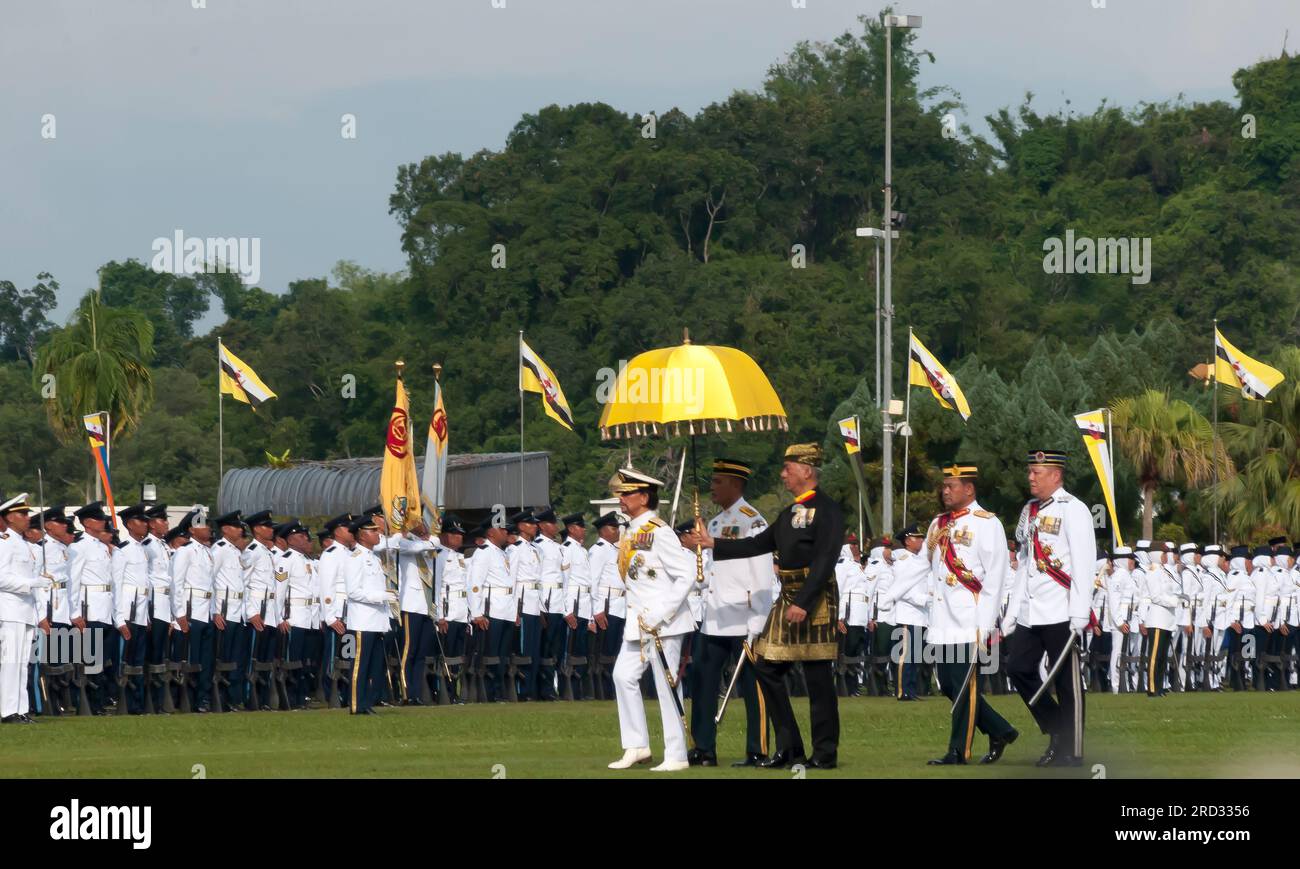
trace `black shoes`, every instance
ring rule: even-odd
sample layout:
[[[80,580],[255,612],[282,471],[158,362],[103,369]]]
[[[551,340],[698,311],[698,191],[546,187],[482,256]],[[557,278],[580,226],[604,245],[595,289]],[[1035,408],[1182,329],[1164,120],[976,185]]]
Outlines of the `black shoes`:
[[[951,750],[941,758],[934,759],[927,761],[927,765],[965,765],[966,762],[962,754],[954,750]]]
[[[744,759],[733,762],[731,766],[736,768],[747,767],[754,767],[761,766],[761,761],[767,760],[767,755],[759,754],[747,753]]]
[[[813,758],[805,765],[811,769],[817,769],[828,770],[837,768],[837,759],[833,756],[828,758]]]
[[[688,753],[687,759],[690,766],[694,766],[713,767],[717,767],[717,758],[715,752],[707,751],[696,748],[692,748]]]
[[[896,699],[901,702],[910,702],[919,701],[920,698],[914,695],[904,695]]]
[[[1007,746],[1015,742],[1019,735],[1018,731],[1013,729],[1005,736],[1000,738],[991,736],[989,740],[989,750],[979,761],[980,764],[987,764],[994,763],[999,760]]]
[[[0,724],[29,724],[33,723],[30,718],[15,713],[0,719]]]
[[[766,769],[785,769],[797,765],[807,765],[808,761],[805,755],[796,755],[783,751],[779,751],[771,756],[755,762],[755,767]]]
[[[1056,739],[1055,735],[1050,735],[1049,744],[1043,755],[1035,763],[1035,767],[1044,767],[1052,765],[1057,753]]]

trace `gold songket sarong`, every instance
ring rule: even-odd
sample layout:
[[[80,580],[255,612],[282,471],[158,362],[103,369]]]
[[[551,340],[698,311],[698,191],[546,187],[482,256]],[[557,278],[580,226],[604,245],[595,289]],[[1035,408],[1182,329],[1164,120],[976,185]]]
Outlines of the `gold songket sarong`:
[[[837,619],[838,611],[838,590],[834,577],[829,581],[808,610],[807,617],[798,624],[788,622],[785,617],[786,612],[804,586],[809,570],[804,568],[796,570],[778,570],[782,586],[780,596],[770,612],[763,630],[754,647],[755,654],[772,661],[809,661],[834,660],[838,653]]]

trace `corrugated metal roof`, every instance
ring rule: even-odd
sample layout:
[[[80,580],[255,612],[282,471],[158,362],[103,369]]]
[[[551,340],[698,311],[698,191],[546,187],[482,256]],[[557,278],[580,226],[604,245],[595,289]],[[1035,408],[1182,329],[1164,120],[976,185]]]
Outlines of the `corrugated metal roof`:
[[[220,489],[217,512],[270,510],[276,515],[331,516],[346,512],[359,512],[378,503],[382,458],[358,458],[316,462],[302,462],[285,469],[261,468],[231,468],[225,472]],[[449,457],[446,482],[448,510],[490,509],[499,504],[519,508],[520,453],[488,453],[484,454],[454,454]],[[549,452],[524,452],[524,505],[549,504]],[[423,474],[423,458],[416,458],[417,473]]]

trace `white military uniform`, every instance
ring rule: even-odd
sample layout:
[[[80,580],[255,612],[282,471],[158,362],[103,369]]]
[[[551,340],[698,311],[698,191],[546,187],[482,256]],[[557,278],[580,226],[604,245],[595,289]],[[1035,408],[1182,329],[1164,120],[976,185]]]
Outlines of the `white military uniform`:
[[[211,549],[198,542],[192,540],[173,550],[172,567],[176,590],[175,605],[178,616],[184,616],[188,608],[192,620],[206,623],[211,621],[213,597],[213,561]]]
[[[1134,573],[1128,566],[1131,556],[1116,557],[1107,584],[1109,624],[1104,626],[1111,634],[1112,639],[1110,667],[1110,683],[1112,693],[1118,693],[1121,677],[1132,690],[1134,686],[1132,676],[1137,666],[1130,667],[1120,674],[1121,656],[1137,657],[1140,653],[1141,637],[1138,626],[1138,614],[1140,606],[1140,593]],[[1127,625],[1128,634],[1120,630],[1120,625]]]
[[[346,590],[344,565],[350,554],[349,548],[336,541],[332,541],[321,553],[317,560],[318,574],[318,587],[317,596],[321,599],[320,614],[322,623],[327,627],[338,621],[346,622]]]
[[[469,568],[466,564],[464,556],[459,552],[444,547],[437,554],[435,565],[435,583],[438,596],[437,619],[452,622],[464,623],[469,621],[468,584]]]
[[[741,636],[756,637],[761,633],[773,604],[772,590],[773,558],[770,553],[752,557],[714,561],[708,550],[707,591],[703,596],[702,633],[711,636]],[[764,518],[742,497],[712,518],[708,524],[708,534],[715,539],[738,539],[756,536],[768,526]]]
[[[227,621],[238,624],[243,622],[244,602],[244,574],[241,564],[241,554],[239,548],[223,538],[214,543],[212,551],[214,577],[213,581],[215,614],[220,615]]]
[[[70,585],[70,555],[68,546],[47,534],[44,539],[43,552],[41,547],[35,551],[38,568],[51,583],[49,588],[36,590],[38,622],[46,618],[47,612],[52,616],[52,624],[70,624],[74,615],[70,601],[78,599]]]
[[[26,541],[13,528],[0,533],[0,717],[28,714],[29,704],[26,680],[37,616],[37,594],[49,584],[48,578],[38,576],[38,566]]]
[[[643,636],[639,622],[658,634],[669,672],[675,675],[680,661],[682,637],[695,629],[686,599],[697,576],[694,554],[682,546],[675,532],[652,511],[647,510],[632,518],[619,547],[618,567],[627,589],[627,611],[623,641],[612,673],[618,708],[623,749],[648,749],[650,741],[639,684],[647,665],[653,669],[663,726],[665,744],[664,763],[684,764],[687,760],[686,733],[669,695],[670,688],[652,636]]]
[[[939,517],[932,521],[926,536],[926,549],[921,553],[933,578],[933,596],[928,615],[928,642],[934,645],[968,644],[993,635],[1000,614],[1003,584],[1007,582],[1008,551],[1005,533],[995,514],[984,510],[975,501],[952,519],[946,528],[955,555],[969,572],[967,582],[977,581],[981,587],[978,593],[967,587],[945,561],[939,542]]]
[[[890,580],[886,588],[877,587],[881,610],[891,614],[888,623],[896,626],[894,645],[902,644],[902,648],[909,650],[907,660],[915,662],[913,654],[921,631],[928,623],[928,612],[932,591],[932,577],[929,562],[923,553],[915,557],[905,547],[894,549]],[[900,657],[899,663],[900,673],[903,661]]]
[[[522,595],[522,615],[540,615],[542,608],[541,582],[542,576],[541,554],[536,544],[520,536],[516,543],[507,547],[506,553],[511,581],[515,593]],[[517,616],[513,611],[508,617],[512,622]]]
[[[146,627],[149,623],[149,600],[152,584],[150,573],[150,561],[144,541],[137,541],[129,535],[111,558],[115,609],[113,626],[120,628],[126,625]]]
[[[568,552],[560,543],[540,532],[534,539],[533,544],[537,552],[540,563],[539,583],[540,611],[550,615],[558,615],[562,617],[569,614],[570,610],[566,606],[568,573],[570,568]]]
[[[437,552],[443,548],[440,542],[431,536],[427,541],[417,537],[394,534],[387,538],[382,538],[373,551],[378,554],[386,549],[397,553],[398,571],[398,595],[400,612],[414,613],[426,616],[430,615],[434,589],[434,572],[428,563],[428,558],[436,558]]]
[[[1211,690],[1219,690],[1223,674],[1223,662],[1219,657],[1226,633],[1232,620],[1231,615],[1232,595],[1226,575],[1219,565],[1222,556],[1217,551],[1202,555],[1203,589],[1203,600],[1202,605],[1205,609],[1207,623],[1211,630],[1211,635],[1206,644],[1207,663]]]
[[[839,608],[838,619],[850,627],[861,627],[866,628],[870,619],[870,592],[866,573],[853,556],[851,545],[844,544],[835,569],[839,595]]]
[[[113,624],[113,601],[111,567],[111,553],[108,545],[87,534],[80,534],[69,547],[71,558],[70,585],[76,589],[77,596],[73,601],[74,615],[80,617],[84,609],[87,622]]]
[[[354,547],[343,566],[345,587],[348,603],[348,630],[352,632],[368,632],[383,633],[389,630],[391,593],[387,590],[387,579],[379,559],[371,549],[359,544]]]
[[[316,565],[306,556],[297,550],[289,549],[277,558],[277,581],[283,573],[286,579],[279,581],[279,588],[283,591],[288,608],[288,619],[290,626],[305,629],[318,628],[320,619],[317,601],[318,581],[316,574]]]
[[[624,618],[626,614],[626,590],[618,568],[618,547],[599,537],[588,552],[588,561],[593,591],[592,598],[593,613],[607,613],[610,617]]]
[[[149,533],[143,542],[146,553],[149,558],[150,597],[153,608],[153,618],[169,622],[174,622],[172,602],[174,591],[174,584],[171,566],[172,550],[162,538]]]
[[[592,581],[588,553],[585,547],[572,537],[566,537],[563,546],[568,567],[564,609],[566,614],[575,614],[577,618],[590,620],[592,613]]]
[[[1033,524],[1037,526],[1039,541],[1052,565],[1071,578],[1070,588],[1066,589],[1039,566],[1034,555],[1031,524],[1029,516],[1033,500],[1023,508],[1016,530],[1021,556],[1014,589],[1004,621],[1006,634],[1018,624],[1034,627],[1068,622],[1072,631],[1082,631],[1089,623],[1092,589],[1091,579],[1096,561],[1096,546],[1091,513],[1086,505],[1061,488],[1042,501]]]
[[[244,621],[249,623],[253,617],[260,615],[266,627],[275,627],[282,621],[280,614],[281,608],[276,591],[276,584],[271,550],[257,540],[251,540],[241,554],[241,564],[244,574],[244,584],[245,600]]]
[[[516,605],[515,583],[511,575],[504,550],[489,541],[478,547],[469,562],[469,575],[470,593],[469,602],[471,618],[485,617],[514,622],[517,614]]]

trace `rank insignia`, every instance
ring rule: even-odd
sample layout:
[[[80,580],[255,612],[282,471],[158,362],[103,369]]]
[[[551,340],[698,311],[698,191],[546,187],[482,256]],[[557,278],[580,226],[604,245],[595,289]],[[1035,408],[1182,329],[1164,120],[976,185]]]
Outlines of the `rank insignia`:
[[[282,569],[278,569],[274,571],[275,579],[279,582],[284,582],[288,577],[288,572]]]

